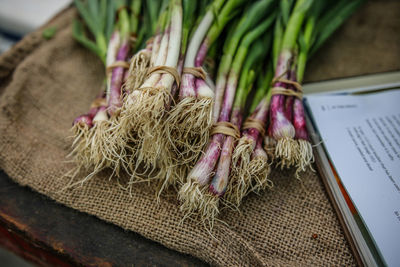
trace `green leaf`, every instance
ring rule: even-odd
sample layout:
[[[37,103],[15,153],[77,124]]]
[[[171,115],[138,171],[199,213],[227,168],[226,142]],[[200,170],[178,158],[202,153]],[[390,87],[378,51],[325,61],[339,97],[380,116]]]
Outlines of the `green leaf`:
[[[92,34],[97,35],[100,31],[99,25],[95,23],[97,22],[96,21],[92,16],[81,0],[74,0],[75,5],[78,10],[79,13],[84,20]]]
[[[107,0],[100,0],[100,23],[101,31],[104,32],[105,32],[105,27],[107,19]]]
[[[130,24],[130,28],[131,34],[137,35],[139,26],[140,24],[140,19],[142,4],[141,6],[142,2],[141,0],[132,0],[131,3],[130,7],[131,9]]]
[[[196,18],[195,14],[197,6],[197,1],[187,0],[183,0],[183,24],[186,25],[187,25],[188,30],[191,30],[191,26],[192,26]]]
[[[286,26],[285,32],[283,38],[282,45],[282,49],[286,49],[293,50],[295,47],[298,37],[301,28],[306,14],[309,9],[310,8],[313,1],[314,0],[297,0],[297,1],[294,8],[287,25]]]
[[[293,0],[281,0],[280,3],[281,14],[283,23],[283,25],[287,25],[287,23],[288,23],[291,10],[293,2]]]
[[[156,29],[157,19],[158,11],[159,13],[160,3],[157,1],[151,0],[147,0],[146,3],[146,10],[148,13],[149,20],[151,23],[151,27],[152,31],[155,31]]]
[[[99,0],[88,0],[87,3],[88,7],[88,11],[89,11],[93,20],[96,24],[101,24],[100,17],[101,14],[100,13]]]
[[[282,21],[280,17],[279,16],[275,23],[274,34],[272,51],[273,65],[274,69],[276,67],[278,59],[281,49],[283,38],[283,34],[284,36]]]
[[[43,38],[45,38],[47,40],[51,39],[56,33],[57,29],[56,27],[51,27],[44,29],[42,33]]]
[[[256,72],[255,70],[251,69],[248,74],[247,76],[246,87],[246,99],[251,90],[255,81],[256,77],[257,77]]]
[[[115,8],[114,1],[112,0],[107,0],[107,18],[105,28],[105,32],[106,40],[109,41],[111,36],[114,29],[115,15]]]
[[[326,40],[341,26],[347,19],[365,0],[356,0],[348,2],[342,2],[343,4],[339,6],[339,8],[335,10],[335,17],[328,13],[329,19],[329,23],[326,23],[323,28],[319,28],[319,33],[314,44],[310,53],[311,54],[315,53],[315,51],[319,49]]]
[[[313,3],[314,0],[304,0],[306,1],[302,1],[304,2],[296,8],[296,12],[303,13],[303,12],[307,12],[310,8]],[[322,0],[317,0],[320,1]]]
[[[304,34],[301,32],[299,35],[299,41],[298,39],[299,46],[301,51],[307,51],[307,45],[306,41],[304,37]]]
[[[80,43],[88,49],[95,53],[96,55],[100,57],[103,61],[104,63],[105,58],[103,54],[102,53],[101,49],[99,49],[95,43],[87,38],[84,34],[83,25],[80,21],[76,20],[74,20],[73,23],[73,37]]]

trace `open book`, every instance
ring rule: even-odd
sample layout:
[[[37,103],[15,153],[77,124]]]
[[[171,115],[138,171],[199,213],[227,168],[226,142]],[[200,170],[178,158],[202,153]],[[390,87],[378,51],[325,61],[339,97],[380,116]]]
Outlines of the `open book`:
[[[380,76],[375,76],[375,79],[365,78],[358,78],[310,85],[305,100],[309,123],[309,128],[315,148],[317,166],[329,194],[337,211],[347,237],[359,263],[369,266],[400,266],[400,73],[391,73],[390,79],[386,76],[385,83],[376,83]],[[324,92],[314,92],[318,85]],[[338,89],[337,84],[342,84]]]

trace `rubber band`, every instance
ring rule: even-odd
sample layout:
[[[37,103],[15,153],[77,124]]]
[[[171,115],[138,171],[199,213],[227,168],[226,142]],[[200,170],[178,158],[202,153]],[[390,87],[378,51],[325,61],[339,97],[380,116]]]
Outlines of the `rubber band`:
[[[288,72],[288,70],[287,70],[281,74],[277,77],[274,77],[271,82],[272,87],[275,83],[276,83],[280,81],[282,80],[280,79],[284,79],[284,77]]]
[[[239,139],[240,137],[240,133],[238,127],[233,124],[229,122],[219,122],[215,123],[210,133],[211,136],[215,134],[222,134],[234,137],[235,139]]]
[[[243,130],[254,128],[255,129],[262,135],[262,138],[265,134],[265,123],[262,121],[261,120],[249,117],[249,118],[246,119],[242,127]]]
[[[302,88],[301,84],[295,81],[290,80],[283,78],[279,78],[279,77],[275,79],[274,79],[272,83],[273,84],[278,83],[276,82],[280,82],[294,86],[298,91],[303,92],[303,88]]]
[[[289,89],[281,87],[273,87],[271,90],[271,95],[280,95],[293,96],[299,98],[297,99],[302,99],[303,97],[303,96],[302,92],[296,91]]]
[[[274,95],[281,94],[279,95],[293,96],[298,98],[301,99],[303,98],[303,89],[300,83],[299,83],[282,77],[286,74],[286,72],[281,75],[277,77],[272,80],[272,86],[277,83],[279,82],[287,84],[293,86],[297,90],[294,90],[286,88],[280,86],[276,86],[271,89],[271,94]]]
[[[206,80],[206,73],[202,67],[186,67],[183,69],[183,73],[190,74],[191,74],[197,78],[201,78],[202,80]]]
[[[108,66],[107,65],[106,72],[107,73],[111,72],[114,68],[121,67],[127,69],[129,69],[130,65],[128,62],[124,61],[117,61],[113,63]]]
[[[151,68],[150,68],[147,73],[147,77],[154,73],[159,73],[168,74],[172,75],[178,87],[180,86],[180,82],[181,82],[179,73],[178,72],[176,69],[176,68],[168,66],[155,66]]]

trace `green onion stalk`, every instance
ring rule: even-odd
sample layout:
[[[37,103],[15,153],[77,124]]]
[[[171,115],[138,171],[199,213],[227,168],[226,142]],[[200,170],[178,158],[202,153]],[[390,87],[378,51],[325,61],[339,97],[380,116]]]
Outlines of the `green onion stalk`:
[[[231,115],[230,122],[240,130],[242,123],[247,96],[248,95],[256,77],[255,71],[250,69],[257,65],[257,60],[264,58],[267,51],[266,47],[269,42],[268,40],[269,34],[266,34],[266,30],[271,26],[275,16],[271,13],[265,21],[260,24],[253,30],[246,34],[242,41],[232,66],[234,71],[234,64],[237,64],[237,59],[243,50],[243,55],[246,59],[242,69],[241,78],[244,82],[239,82]],[[211,219],[218,214],[217,204],[223,195],[231,204],[231,199],[235,192],[240,191],[240,181],[244,178],[237,175],[233,170],[233,154],[237,140],[232,136],[226,136],[225,140],[222,147],[221,153],[215,174],[212,180],[209,188],[210,194],[206,195],[208,198],[205,203],[210,203],[209,210],[205,209],[204,215],[212,214]],[[262,38],[251,47],[251,52],[245,51],[254,41],[258,39],[262,34],[268,38]],[[269,171],[269,164],[262,164],[265,168],[265,179]],[[227,86],[229,86],[230,82],[231,71],[229,75]],[[264,156],[261,161],[266,163]],[[227,189],[229,184],[231,191]],[[245,54],[249,54],[247,57]]]
[[[193,104],[188,102],[183,103],[180,98],[178,104],[172,106],[165,118],[165,120],[161,127],[162,131],[159,142],[163,144],[165,150],[160,157],[161,164],[159,164],[165,175],[160,191],[179,180],[184,176],[187,159],[183,155],[180,143],[183,139],[179,139],[178,135],[183,137],[185,141],[189,138],[182,133],[183,128],[180,125],[182,118],[179,120],[175,119],[177,114],[186,116],[184,120],[190,120],[189,118],[195,111],[189,108]],[[219,10],[226,0],[216,0],[211,3],[195,29],[190,29],[194,25],[189,13],[194,13],[193,7],[184,6],[184,16],[186,19],[183,23],[183,35],[181,56],[180,65],[180,72],[184,71],[181,76],[181,84],[179,92],[194,80],[193,74],[185,73],[185,69],[194,67],[194,60],[201,43],[215,19],[213,10]],[[190,1],[186,1],[186,5],[193,5]],[[193,32],[189,41],[189,31]],[[177,89],[173,94],[178,93]],[[180,93],[175,97],[179,98]],[[185,109],[181,110],[182,106]]]
[[[150,67],[157,65],[163,65],[167,57],[170,26],[171,10],[172,5],[166,6],[165,1],[160,2],[159,1],[144,1],[142,16],[131,20],[131,26],[139,31],[138,36],[134,35],[133,37],[136,42],[136,47],[142,47],[131,58],[126,80],[123,86],[122,106],[118,111],[118,115],[109,131],[108,142],[113,148],[114,154],[123,164],[124,169],[131,177],[128,187],[132,186],[134,181],[140,177],[137,173],[138,165],[135,157],[139,143],[138,133],[135,130],[136,125],[134,120],[135,114],[133,108],[136,91],[144,82],[148,78],[147,73]],[[139,14],[141,1],[136,0],[131,2],[131,9],[133,14]],[[139,29],[138,23],[143,23],[143,27]],[[149,19],[158,16],[158,20]],[[158,80],[158,78],[153,78],[155,84]],[[143,42],[144,38],[148,38],[147,42]],[[149,29],[147,31],[143,30],[145,28]]]
[[[281,50],[275,74],[277,81],[274,86],[279,87],[283,87],[296,92],[300,92],[298,85],[302,82],[304,74],[305,66],[308,56],[315,52],[324,42],[350,15],[363,2],[362,0],[349,2],[344,0],[336,2],[324,1],[308,1],[298,0],[295,6],[291,16],[287,23],[285,32],[283,37]],[[275,154],[278,159],[278,164],[282,167],[296,167],[296,177],[299,178],[299,171],[305,171],[312,164],[314,157],[307,130],[303,104],[300,98],[295,96],[273,95],[270,111],[270,125],[268,130],[269,134],[276,142]],[[280,76],[292,82],[279,82]],[[269,144],[274,143],[270,140],[266,140]]]
[[[195,164],[203,150],[209,139],[209,133],[212,126],[216,121],[212,116],[212,109],[215,103],[214,98],[214,86],[207,72],[205,81],[203,77],[196,77],[190,73],[184,73],[182,77],[182,85],[179,91],[178,102],[170,111],[165,123],[165,129],[170,148],[174,151],[175,166],[179,166],[186,170],[190,170]],[[217,0],[212,2],[206,14],[202,19],[193,35],[186,55],[185,68],[201,67],[210,48],[214,47],[210,52],[215,52],[215,44],[225,27],[235,16],[239,10],[246,2],[242,0],[233,0],[223,1]],[[267,7],[270,0],[263,0],[254,5],[251,14],[256,16],[253,22],[259,19],[261,13]],[[243,35],[245,31],[250,25],[247,21],[237,36],[237,40]],[[185,180],[189,171],[182,171],[180,175],[175,175],[183,178],[179,180]],[[234,53],[238,42],[231,46],[232,55]],[[213,17],[213,24],[209,23]],[[230,66],[230,63],[225,65]]]
[[[216,132],[212,137],[207,147],[199,160],[190,172],[187,178],[187,181],[181,188],[178,196],[182,203],[181,208],[187,215],[197,212],[201,218],[208,222],[213,223],[215,217],[218,213],[218,205],[219,199],[225,192],[229,177],[230,165],[232,153],[236,137],[223,133]],[[262,35],[272,23],[274,18],[271,16],[255,27],[246,33],[239,43],[238,48],[233,58],[227,81],[222,107],[218,121],[219,123],[230,122],[236,128],[240,128],[242,120],[242,115],[248,92],[246,86],[238,87],[238,83],[243,65],[248,55],[250,45]],[[227,42],[232,42],[232,39],[228,39]],[[237,38],[234,34],[231,38]],[[239,23],[238,27],[244,25]],[[212,177],[211,185],[209,184]]]
[[[298,143],[295,139],[295,129],[292,123],[285,115],[285,102],[286,96],[282,94],[276,94],[271,97],[270,114],[270,123],[268,131],[268,134],[277,141],[275,152],[276,156],[280,161],[278,164],[289,167],[296,164],[298,149]],[[287,23],[283,37],[275,71],[274,82],[273,87],[287,88],[288,87],[287,83],[281,81],[278,79],[289,79],[289,73],[295,54],[296,42],[306,14],[312,3],[312,0],[297,0],[292,13]]]
[[[199,3],[195,1],[183,0],[183,21],[182,36],[182,40],[180,56],[178,66],[178,71],[181,76],[183,71],[186,54],[188,48],[188,44],[190,40],[191,33],[194,29],[195,25],[196,11]],[[171,94],[172,94],[173,98],[171,98],[171,103],[170,101],[169,106],[176,96],[179,90],[178,86],[174,86]],[[201,17],[205,14],[200,14]]]
[[[113,167],[115,172],[119,170],[119,163],[118,158],[114,157],[115,153],[111,150],[107,141],[108,128],[118,106],[120,106],[121,90],[125,69],[121,66],[113,66],[115,62],[126,62],[130,51],[129,36],[130,32],[128,24],[129,16],[123,2],[104,1],[92,1],[84,2],[76,0],[75,4],[87,27],[94,37],[95,42],[85,35],[84,26],[80,21],[74,21],[73,26],[73,34],[76,40],[97,54],[104,63],[106,68],[106,88],[105,92],[101,93],[92,104],[91,108],[88,114],[78,117],[74,122],[73,129],[81,129],[84,124],[85,134],[81,133],[77,135],[73,144],[73,154],[77,155],[77,160],[87,169],[93,166],[93,171],[85,180],[91,177],[96,173],[106,167]],[[119,8],[119,18],[118,22],[114,24],[115,11]],[[112,67],[112,72],[107,71]]]
[[[149,64],[144,64],[144,68],[135,68],[134,77],[143,77],[143,82],[137,83],[133,87],[125,86],[125,90],[130,93],[125,98],[121,113],[120,124],[120,128],[121,136],[127,136],[133,144],[131,159],[132,163],[130,167],[131,181],[140,178],[145,175],[155,178],[159,177],[160,173],[157,168],[159,158],[162,154],[164,144],[160,138],[162,121],[166,108],[166,104],[170,101],[171,93],[174,84],[179,82],[179,73],[176,71],[181,50],[182,30],[182,5],[181,0],[170,0],[168,6],[167,11],[161,17],[161,23],[163,31],[157,53],[148,58],[155,60]],[[157,41],[154,37],[153,44],[153,48],[157,48]]]
[[[184,64],[184,71],[176,105],[171,108],[165,121],[164,126],[164,135],[168,143],[168,147],[174,151],[173,159],[176,165],[182,166],[186,169],[193,166],[198,158],[202,150],[207,143],[209,136],[209,131],[212,125],[211,112],[214,96],[214,92],[205,81],[205,74],[200,67],[201,67],[208,50],[217,39],[227,23],[232,19],[231,14],[241,6],[245,1],[243,0],[214,0],[208,7],[206,12],[195,29],[191,38],[186,52]],[[191,69],[195,69],[197,66],[198,74],[186,70]],[[180,178],[184,179],[187,173],[183,172]]]
[[[154,30],[153,37],[149,37],[143,48],[139,50],[133,55],[131,59],[126,81],[123,87],[124,91],[122,106],[119,111],[119,115],[110,129],[111,136],[109,138],[108,142],[114,145],[116,154],[126,167],[125,170],[131,176],[129,186],[133,186],[131,182],[141,179],[142,169],[139,173],[138,168],[142,166],[136,162],[136,156],[138,152],[138,148],[141,144],[137,129],[140,129],[137,124],[135,109],[137,108],[137,96],[141,87],[146,82],[155,84],[160,80],[161,74],[158,73],[152,77],[146,75],[152,66],[160,66],[165,64],[167,58],[170,29],[170,9],[154,1],[147,1],[147,12],[151,13],[150,10],[157,9],[159,12],[159,18],[154,27],[148,23],[150,31]],[[149,34],[141,31],[141,34],[148,36]],[[157,6],[150,8],[151,5]],[[146,17],[152,16],[149,14]]]
[[[161,127],[163,132],[162,134],[165,145],[160,157],[159,168],[164,177],[162,177],[161,182],[157,190],[158,199],[162,192],[171,185],[175,186],[181,179],[187,171],[187,166],[181,161],[183,160],[180,153],[176,153],[177,149],[173,142],[171,142],[172,131],[170,119],[171,105],[176,103],[178,93],[180,88],[175,84],[172,89],[170,101],[166,107],[169,112],[166,115],[164,123]],[[199,18],[203,18],[207,12],[205,9],[208,4],[207,1],[202,2],[201,4],[195,1],[185,0],[183,2],[183,18],[182,41],[180,56],[178,64],[178,71],[182,79],[182,74],[186,58],[189,50],[193,50],[193,39],[198,39],[199,29],[207,28],[207,24],[204,28],[204,19],[196,22],[196,14]],[[174,109],[175,105],[171,107]]]
[[[101,27],[94,21],[97,17],[98,12],[94,13],[99,7],[90,6],[92,7],[90,8],[81,1],[76,1],[75,4],[81,16],[87,25],[90,32],[94,37],[94,42],[85,35],[85,28],[81,21],[77,20],[73,20],[73,35],[76,40],[99,57],[105,66],[108,64],[106,62],[107,46],[114,47],[119,45],[119,38],[112,38],[107,45],[107,36],[108,25],[109,23],[112,27],[114,23],[113,13],[110,17],[107,12],[102,12],[102,21],[107,21],[107,26],[103,24]],[[70,155],[74,157],[74,161],[78,164],[77,172],[82,168],[89,169],[92,165],[91,151],[89,141],[92,135],[93,119],[101,106],[106,106],[105,93],[103,87],[101,92],[92,103],[89,112],[79,116],[74,120],[72,129],[74,136],[74,140],[72,144],[72,151]],[[113,6],[110,2],[102,1],[102,11],[109,9],[113,11]],[[114,61],[116,55],[114,54]]]
[[[292,67],[291,74],[291,80],[300,83],[302,83],[305,71],[305,66],[309,55],[317,50],[340,25],[364,2],[363,0],[347,2],[343,0],[336,3],[330,11],[327,7],[320,3],[316,3],[310,11],[302,31],[299,36],[299,51],[295,66]],[[310,167],[314,159],[311,145],[306,127],[306,123],[304,109],[302,101],[298,98],[294,98],[293,103],[293,124],[296,132],[295,137],[297,139],[299,146],[298,158],[296,166],[296,176],[299,177],[299,171],[305,171],[307,167]],[[328,12],[324,13],[324,9]],[[295,90],[293,86],[291,90]]]
[[[270,67],[266,75],[263,77],[262,81],[257,89],[256,94],[252,102],[254,109],[247,120],[250,124],[245,123],[238,143],[234,150],[232,158],[232,169],[231,171],[232,177],[229,184],[226,196],[228,202],[238,207],[245,196],[252,191],[258,191],[268,187],[272,187],[272,183],[268,177],[270,172],[270,158],[262,146],[263,138],[268,118],[268,113],[271,96],[270,85],[272,78]]]
[[[257,88],[258,88],[255,93],[253,97],[252,102],[250,106],[250,112],[253,113],[255,112],[258,106],[263,99],[270,88],[272,80],[274,74],[273,72],[272,61],[269,61],[266,65],[265,70],[261,75],[260,79],[258,79]]]

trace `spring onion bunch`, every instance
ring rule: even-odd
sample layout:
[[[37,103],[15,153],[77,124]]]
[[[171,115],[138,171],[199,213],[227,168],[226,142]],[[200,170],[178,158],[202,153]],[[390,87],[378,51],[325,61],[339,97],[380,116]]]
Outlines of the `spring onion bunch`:
[[[172,108],[165,123],[165,134],[176,154],[181,162],[190,162],[194,159],[197,159],[199,154],[209,138],[209,131],[213,123],[211,115],[212,107],[214,99],[214,91],[206,81],[207,75],[201,67],[209,49],[214,43],[224,28],[231,18],[230,14],[234,13],[244,2],[243,0],[215,0],[209,6],[207,11],[194,31],[189,43],[185,57],[182,78],[182,85],[180,88],[176,105]]]
[[[133,156],[136,166],[133,170],[134,175],[138,174],[138,166],[143,167],[145,171],[151,172],[156,171],[159,159],[162,154],[164,141],[160,138],[161,130],[161,126],[166,110],[166,106],[170,101],[172,94],[173,86],[180,86],[180,74],[177,69],[181,49],[182,29],[182,4],[180,0],[171,0],[168,4],[167,12],[159,28],[158,32],[149,43],[152,42],[153,48],[149,57],[149,66],[141,69],[131,65],[133,71],[129,74],[128,81],[132,78],[137,81],[139,76],[144,78],[135,83],[127,83],[124,88],[129,93],[125,96],[120,116],[120,121],[117,121],[117,130],[123,139],[130,138],[134,144],[135,150]]]
[[[218,212],[218,205],[219,197],[225,193],[230,173],[230,167],[232,151],[235,139],[240,133],[237,132],[242,123],[242,114],[246,100],[248,86],[243,86],[238,90],[238,83],[243,64],[248,55],[250,45],[263,35],[272,24],[274,16],[266,16],[268,9],[272,5],[273,1],[257,1],[249,10],[253,16],[244,16],[239,22],[232,34],[226,41],[227,45],[222,58],[218,72],[216,90],[216,98],[214,103],[213,112],[221,107],[217,120],[217,128],[218,124],[223,126],[228,125],[230,130],[214,131],[208,144],[201,157],[188,175],[186,183],[182,186],[179,192],[179,198],[182,202],[181,210],[188,214],[199,211],[202,218],[213,218]],[[257,14],[262,3],[264,6],[264,11]],[[217,99],[221,94],[223,98]],[[231,132],[231,134],[226,134],[226,132]]]
[[[79,13],[87,27],[79,20],[73,21],[73,35],[77,41],[95,53],[104,63],[106,75],[105,84],[105,88],[93,102],[88,113],[80,116],[75,119],[73,123],[74,140],[72,154],[79,166],[87,169],[93,166],[93,174],[106,167],[111,167],[117,170],[120,168],[120,162],[113,151],[109,149],[108,138],[108,129],[110,125],[116,109],[120,106],[121,87],[125,77],[124,74],[126,67],[130,65],[126,62],[131,51],[130,35],[135,33],[138,27],[130,29],[130,20],[134,21],[138,19],[134,11],[140,8],[139,1],[132,2],[132,13],[130,16],[125,1],[89,1],[85,2],[76,0],[75,3]],[[115,20],[116,15],[118,20]]]
[[[234,151],[232,172],[236,178],[231,180],[230,191],[226,198],[237,207],[245,195],[253,191],[257,191],[273,185],[268,179],[269,167],[267,163],[276,162],[278,166],[284,167],[296,166],[296,177],[299,178],[299,172],[311,166],[313,158],[312,149],[308,139],[304,115],[304,109],[300,98],[289,95],[279,96],[285,100],[280,100],[280,106],[271,106],[271,100],[277,96],[272,96],[273,88],[279,86],[295,91],[301,89],[300,84],[303,78],[307,56],[315,52],[323,43],[363,1],[348,3],[342,0],[338,3],[317,1],[313,2],[297,1],[294,5],[288,1],[282,1],[280,14],[276,22],[274,32],[274,39],[272,53],[275,66],[275,78],[271,85],[273,70],[269,68],[260,87],[270,88],[264,98],[261,97],[263,93],[256,93],[251,108],[252,112],[244,124],[242,135]],[[294,137],[284,140],[277,138],[272,133],[287,135],[294,131]],[[303,15],[305,23],[297,30],[291,24],[297,24]],[[290,144],[292,142],[291,146],[282,151],[278,145]],[[294,52],[287,56],[287,47],[292,47]],[[298,37],[292,37],[296,36],[293,31],[298,31]],[[264,141],[264,150],[262,150],[262,141]],[[285,76],[289,77],[285,80],[281,78]],[[316,27],[317,18],[320,22]],[[263,89],[257,92],[265,92]],[[292,42],[292,46],[287,44]]]
[[[176,98],[176,105],[172,107],[165,121],[164,128],[164,134],[169,150],[173,152],[166,158],[171,160],[165,165],[170,171],[172,164],[178,172],[174,172],[174,178],[170,174],[165,180],[166,184],[170,184],[178,181],[184,183],[189,170],[194,166],[209,138],[210,130],[214,122],[211,117],[214,98],[213,83],[208,75],[202,66],[210,47],[215,43],[227,24],[232,18],[231,14],[237,10],[246,2],[242,0],[230,0],[226,1],[216,0],[211,3],[195,28],[189,42],[184,61],[182,77],[182,83]]]
[[[185,0],[140,1],[110,0],[90,1],[76,0],[75,4],[84,23],[75,20],[73,27],[74,37],[83,45],[95,53],[103,61],[106,72],[104,88],[93,102],[88,113],[80,116],[73,122],[74,138],[72,155],[80,167],[92,171],[84,180],[109,167],[117,176],[123,170],[129,177],[128,188],[139,182],[156,180],[158,194],[171,185],[175,187],[184,217],[196,215],[211,225],[222,207],[238,207],[245,195],[274,186],[269,178],[272,163],[281,168],[295,167],[297,179],[301,172],[312,166],[313,155],[305,123],[301,88],[307,60],[363,1],[271,0],[210,0],[201,2]]]
[[[306,128],[303,104],[301,100],[301,83],[303,78],[305,66],[308,54],[316,51],[329,36],[363,1],[325,1],[297,0],[291,10],[290,4],[283,9],[282,14],[290,14],[289,18],[284,19],[284,15],[277,23],[276,32],[277,37],[274,43],[275,60],[276,64],[273,85],[273,94],[270,107],[270,121],[268,131],[268,138],[273,139],[268,141],[269,145],[275,142],[275,155],[277,162],[282,168],[295,166],[296,170],[296,176],[310,166],[313,160],[313,153]]]

